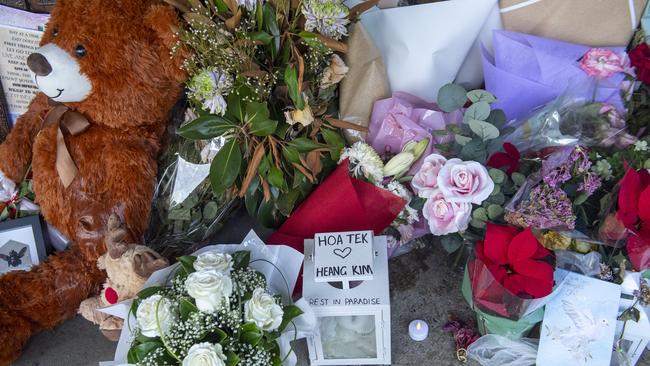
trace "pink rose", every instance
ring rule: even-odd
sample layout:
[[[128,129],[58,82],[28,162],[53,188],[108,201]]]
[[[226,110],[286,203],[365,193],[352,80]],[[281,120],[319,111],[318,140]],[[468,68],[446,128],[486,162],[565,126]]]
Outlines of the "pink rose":
[[[580,66],[584,72],[591,77],[598,79],[605,79],[617,73],[625,71],[628,67],[629,60],[626,55],[621,56],[608,49],[596,48],[592,48],[583,56],[580,62]]]
[[[427,221],[432,235],[440,236],[461,231],[466,230],[471,219],[472,203],[466,203],[449,202],[439,190],[434,196],[428,198],[423,208],[423,215]]]
[[[447,160],[445,157],[437,154],[431,154],[425,158],[420,168],[413,178],[411,184],[420,197],[427,198],[432,197],[437,192],[438,184],[437,182],[439,173]]]
[[[487,169],[479,163],[474,161],[463,161],[459,159],[449,159],[439,172],[437,181],[438,187],[446,199],[450,202],[473,203],[479,205],[494,191],[494,183],[488,173]]]

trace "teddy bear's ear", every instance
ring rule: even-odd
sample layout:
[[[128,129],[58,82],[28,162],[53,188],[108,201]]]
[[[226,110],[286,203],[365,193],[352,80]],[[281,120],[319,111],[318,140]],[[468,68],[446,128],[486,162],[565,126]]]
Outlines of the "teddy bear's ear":
[[[182,47],[177,46],[178,39],[176,38],[176,34],[181,25],[177,13],[171,6],[160,4],[156,4],[149,7],[144,18],[145,23],[156,35],[161,42],[163,55],[161,55],[161,60],[169,60],[171,64],[170,67],[177,81],[182,82],[186,79],[186,75],[181,66],[189,53]],[[175,51],[172,53],[173,48]]]

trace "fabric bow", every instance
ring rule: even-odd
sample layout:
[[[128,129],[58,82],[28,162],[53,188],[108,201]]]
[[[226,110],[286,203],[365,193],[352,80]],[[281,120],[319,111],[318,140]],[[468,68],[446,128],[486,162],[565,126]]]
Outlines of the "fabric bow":
[[[84,115],[62,104],[55,104],[53,109],[49,111],[45,118],[44,127],[53,124],[57,124],[57,141],[56,168],[63,185],[65,188],[69,187],[73,180],[78,174],[78,169],[70,154],[64,138],[63,129],[65,129],[70,135],[74,136],[84,132],[90,127],[90,123]]]

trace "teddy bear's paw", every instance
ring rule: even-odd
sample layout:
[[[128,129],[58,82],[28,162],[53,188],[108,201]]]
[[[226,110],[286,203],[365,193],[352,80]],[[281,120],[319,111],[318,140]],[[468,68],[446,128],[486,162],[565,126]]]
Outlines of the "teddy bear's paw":
[[[96,310],[102,306],[99,297],[93,297],[82,301],[79,307],[78,313],[88,320],[96,324],[99,324],[105,320],[108,315]]]
[[[124,241],[128,233],[122,224],[119,218],[116,214],[112,214],[109,218],[108,223],[108,232],[105,239],[106,246],[109,254],[111,258],[116,259],[120,258],[127,250],[129,245]]]
[[[161,269],[165,268],[169,265],[167,260],[161,257],[156,253],[152,251],[147,251],[136,254],[133,259],[133,267],[136,274],[143,278],[147,279],[154,272]]]

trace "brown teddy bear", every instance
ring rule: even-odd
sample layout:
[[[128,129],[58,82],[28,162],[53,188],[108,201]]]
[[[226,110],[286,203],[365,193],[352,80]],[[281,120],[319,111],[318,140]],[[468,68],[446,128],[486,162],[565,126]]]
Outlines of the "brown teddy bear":
[[[127,244],[124,240],[128,234],[126,230],[121,224],[117,215],[110,215],[105,243],[108,251],[98,258],[97,265],[99,269],[106,271],[107,277],[100,295],[86,299],[81,303],[78,311],[84,318],[99,325],[101,331],[109,340],[118,341],[123,324],[123,319],[108,315],[98,310],[96,310],[135,297],[151,274],[156,271],[169,266],[169,262],[147,246],[134,244]]]
[[[141,238],[147,223],[157,172],[157,158],[171,108],[179,98],[186,75],[181,68],[184,58],[181,52],[171,52],[176,45],[175,32],[180,23],[174,10],[159,0],[61,0],[56,2],[38,50],[27,59],[40,91],[0,148],[0,199],[10,196],[31,162],[33,174],[33,188],[45,219],[74,243],[69,248],[26,272],[12,272],[0,278],[0,365],[6,365],[15,360],[34,331],[51,328],[75,315],[80,303],[101,288],[107,275],[95,265],[105,251],[104,238],[109,217],[115,213],[129,230],[125,241],[131,243]]]

